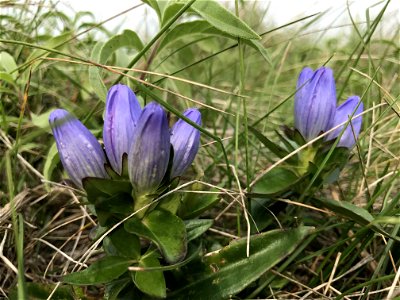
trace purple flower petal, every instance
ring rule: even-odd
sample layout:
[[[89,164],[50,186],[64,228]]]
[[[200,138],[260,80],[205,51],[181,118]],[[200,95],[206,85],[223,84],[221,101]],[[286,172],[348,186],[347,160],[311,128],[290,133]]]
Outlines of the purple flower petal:
[[[318,136],[320,133],[329,129],[333,119],[336,106],[336,98],[335,83],[332,70],[330,68],[322,67],[313,72],[310,68],[305,68],[300,74],[297,84],[297,90],[295,97],[295,126],[300,132],[307,142],[308,141]]]
[[[104,165],[106,162],[106,157],[100,144],[91,132],[77,119],[64,109],[57,109],[50,114],[49,121],[57,146],[61,161],[70,178],[77,186],[82,187],[82,178],[89,177],[108,178]]]
[[[134,133],[132,144],[128,157],[129,176],[133,186],[134,191],[137,196],[148,194],[156,191],[162,180],[167,170],[170,153],[170,136],[167,117],[161,106],[154,102],[147,104],[143,110]]]
[[[363,103],[361,102],[354,114],[351,124],[349,123],[343,133],[337,146],[342,147],[352,148],[355,143],[354,134],[356,138],[357,138],[361,129],[362,121],[362,116],[354,118],[357,115],[363,112]],[[336,111],[333,123],[331,127],[334,127],[344,122],[348,121],[349,118],[353,113],[357,106],[360,101],[360,97],[356,96],[351,96],[342,104],[336,109]],[[340,134],[344,127],[344,124],[337,129],[327,135],[326,140],[331,140],[337,138]]]
[[[128,153],[131,145],[133,134],[142,110],[138,101],[134,93],[127,85],[117,84],[110,88],[107,97],[103,135],[103,139],[106,153],[112,167],[120,176],[122,172],[122,157],[124,153]]]
[[[180,118],[174,125],[171,131],[171,143],[174,150],[174,154],[172,170],[171,177],[181,176],[185,170],[190,166],[194,159],[198,151],[200,140],[200,131]],[[200,112],[196,109],[192,108],[185,111],[183,115],[199,125],[201,125],[201,116]]]

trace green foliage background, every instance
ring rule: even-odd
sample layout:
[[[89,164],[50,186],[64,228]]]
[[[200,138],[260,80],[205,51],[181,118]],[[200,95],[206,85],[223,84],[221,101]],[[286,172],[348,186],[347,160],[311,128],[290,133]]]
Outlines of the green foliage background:
[[[254,219],[268,229],[289,228],[302,224],[315,227],[315,231],[289,256],[238,294],[238,298],[337,298],[360,295],[361,299],[382,299],[396,294],[399,259],[398,242],[373,230],[373,226],[380,225],[392,236],[397,236],[400,227],[398,219],[400,194],[398,174],[400,142],[399,26],[394,26],[390,32],[381,32],[382,26],[393,21],[385,15],[386,5],[399,5],[388,0],[381,4],[381,12],[371,18],[368,9],[362,21],[348,18],[342,34],[327,38],[330,28],[310,29],[324,14],[310,15],[287,24],[271,24],[268,20],[268,10],[261,10],[257,3],[244,1],[237,4],[236,14],[250,27],[241,30],[222,26],[201,9],[202,1],[178,17],[177,13],[182,6],[169,5],[162,16],[161,10],[166,1],[160,1],[161,26],[157,37],[141,36],[122,25],[118,32],[110,32],[104,24],[96,23],[91,12],[80,12],[71,17],[63,13],[53,1],[24,2],[0,1],[0,234],[0,294],[7,296],[24,277],[30,290],[38,287],[31,283],[40,283],[52,290],[62,274],[68,273],[92,243],[89,237],[94,222],[78,204],[79,192],[64,188],[60,183],[66,178],[58,159],[54,142],[47,121],[50,111],[58,107],[70,110],[100,138],[106,89],[118,80],[130,85],[137,93],[143,103],[154,100],[154,95],[166,102],[172,121],[177,119],[175,112],[193,106],[201,108],[203,119],[202,145],[193,168],[186,176],[206,182],[193,187],[196,192],[219,191],[219,203],[211,210],[204,212],[203,217],[214,219],[214,226],[204,235],[204,252],[212,251],[228,244],[231,239],[246,236],[247,224],[241,201],[232,200],[277,160],[246,127],[252,124],[268,138],[276,139],[274,132],[282,125],[293,126],[293,97],[298,74],[304,66],[317,67],[327,65],[334,70],[339,104],[351,95],[360,95],[364,102],[363,129],[350,161],[336,183],[328,185],[314,195],[316,201],[304,204],[285,198],[267,210],[252,206]],[[362,208],[372,219],[365,218],[350,208],[339,208],[323,199],[339,200]],[[102,295],[103,289],[96,287],[74,290],[77,297]],[[62,299],[65,287],[57,287],[58,298]],[[142,89],[143,84],[154,94]]]

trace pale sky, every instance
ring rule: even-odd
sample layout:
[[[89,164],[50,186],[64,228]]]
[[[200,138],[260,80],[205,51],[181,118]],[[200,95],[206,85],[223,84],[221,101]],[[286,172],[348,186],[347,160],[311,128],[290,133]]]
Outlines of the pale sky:
[[[274,21],[277,26],[293,21],[303,16],[319,12],[329,11],[315,26],[320,29],[331,26],[332,21],[335,25],[346,24],[350,24],[350,19],[346,7],[347,0],[258,0],[257,4],[264,7],[270,5],[266,18]],[[140,0],[116,0],[112,1],[98,0],[60,0],[59,5],[63,6],[68,14],[79,11],[91,11],[95,16],[98,23],[129,8],[142,3]],[[112,30],[121,24],[121,29],[130,29],[138,31],[142,34],[146,32],[151,35],[157,32],[157,17],[151,8],[145,4],[116,19],[107,23],[106,27]],[[366,11],[369,7],[371,18],[375,17],[383,6],[386,1],[374,0],[349,0],[350,11],[354,19],[361,22],[366,21]],[[385,16],[388,26],[399,26],[400,20],[400,0],[392,0]],[[234,4],[234,0],[226,1],[232,8]],[[143,21],[143,17],[146,13],[146,22]],[[330,34],[335,34],[335,30],[331,30]],[[250,5],[253,1],[248,1]]]

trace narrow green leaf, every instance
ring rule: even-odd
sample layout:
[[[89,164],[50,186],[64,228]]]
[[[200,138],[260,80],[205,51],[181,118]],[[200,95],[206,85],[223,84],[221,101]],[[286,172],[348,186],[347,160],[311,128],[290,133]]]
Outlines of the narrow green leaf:
[[[231,244],[217,252],[205,257],[203,261],[204,267],[204,272],[197,274],[195,280],[179,290],[171,294],[171,299],[200,299],[217,300],[229,298],[242,290],[279,262],[286,256],[296,249],[296,247],[303,239],[307,235],[312,231],[312,227],[299,227],[299,228],[287,230],[275,230],[261,234],[252,236],[250,240],[250,257],[246,256],[247,241],[245,238],[232,242]]]
[[[160,250],[166,261],[172,264],[182,260],[185,256],[187,251],[187,236],[184,222],[177,216],[167,211],[159,209],[161,210],[153,210],[141,220],[134,218],[129,219],[124,225],[126,230],[131,233],[144,237],[154,242]]]
[[[213,223],[213,219],[194,219],[186,221],[185,220],[185,224],[187,232],[187,238],[188,242],[195,239],[201,235],[205,232],[211,227]]]
[[[248,129],[256,136],[258,140],[272,152],[280,158],[282,158],[288,155],[289,153],[284,149],[270,140],[266,137],[259,131],[255,128],[251,126],[249,126]]]
[[[89,81],[91,86],[96,94],[102,101],[106,100],[107,93],[107,89],[101,78],[100,73],[100,72],[96,66],[90,66],[88,71],[89,73]],[[104,44],[103,42],[98,42],[93,48],[91,55],[91,61],[95,62],[99,62],[101,53],[101,50]]]
[[[253,40],[245,40],[249,45],[258,51],[269,65],[272,65],[272,61],[270,56],[267,50],[262,44],[261,42],[251,39]]]
[[[342,201],[338,201],[329,199],[323,199],[313,198],[310,200],[320,207],[325,207],[339,215],[346,218],[351,220],[363,226],[369,226],[373,230],[377,232],[382,234],[387,237],[395,240],[400,241],[400,237],[395,237],[391,235],[382,229],[379,225],[374,223],[375,219],[366,209],[357,206],[351,203]]]
[[[217,2],[213,0],[206,1],[197,1],[190,7],[207,21],[216,28],[233,36],[238,37],[245,39],[261,39],[261,37],[255,32],[244,22],[238,18],[233,14]]]
[[[285,191],[299,181],[299,177],[294,173],[290,170],[283,167],[276,167],[267,173],[256,182],[252,188],[252,193],[256,194],[260,194],[271,195],[279,193]]]
[[[206,210],[214,205],[219,202],[219,196],[217,193],[213,194],[201,194],[187,193],[183,199],[178,215],[184,219],[191,219],[197,217]]]
[[[127,271],[127,268],[132,264],[132,260],[125,258],[114,256],[109,256],[111,257],[106,257],[94,263],[86,269],[82,271],[69,274],[63,277],[62,282],[77,285],[92,285],[106,283],[110,282],[112,280],[117,278]]]
[[[46,156],[45,164],[43,170],[43,174],[45,179],[49,181],[51,181],[52,177],[52,172],[53,174],[54,169],[60,160],[56,144],[54,141],[48,152]],[[48,183],[46,183],[46,188],[49,188]]]
[[[138,289],[147,294],[154,297],[162,298],[166,298],[166,285],[163,273],[162,271],[156,271],[138,271],[132,274],[133,280]],[[160,263],[155,252],[151,254],[146,254],[140,259],[139,263],[139,267],[145,268],[160,267]]]

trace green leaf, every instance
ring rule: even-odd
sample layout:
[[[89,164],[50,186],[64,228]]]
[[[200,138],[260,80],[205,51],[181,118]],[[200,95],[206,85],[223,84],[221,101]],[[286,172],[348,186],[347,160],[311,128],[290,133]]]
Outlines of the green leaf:
[[[391,235],[382,229],[378,224],[374,224],[375,219],[368,211],[349,202],[332,200],[330,199],[324,199],[312,198],[311,201],[320,207],[325,207],[339,215],[346,218],[351,220],[363,226],[369,226],[373,230],[377,232],[382,234],[387,237],[395,240],[400,242],[400,238]]]
[[[140,242],[138,237],[129,233],[125,231],[123,227],[120,227],[115,230],[109,235],[112,243],[118,252],[123,256],[134,259],[139,259],[140,255]]]
[[[251,126],[248,126],[249,130],[256,136],[258,140],[272,152],[280,158],[282,158],[288,155],[289,153],[284,149],[270,140],[266,137],[259,131],[255,128]],[[290,160],[289,158],[288,161]]]
[[[259,52],[268,64],[272,65],[272,61],[270,56],[266,48],[263,46],[261,42],[251,39],[253,40],[245,40],[248,44]]]
[[[187,251],[187,236],[184,222],[177,216],[165,210],[154,210],[149,213],[141,220],[133,217],[124,223],[125,229],[129,232],[146,238],[152,241],[157,245],[165,259],[168,263],[172,264],[182,260],[185,256]]]
[[[0,72],[0,80],[14,85],[15,83],[13,76],[8,73],[4,72]]]
[[[228,34],[214,27],[208,22],[204,20],[194,20],[196,21],[182,23],[177,25],[168,32],[165,35],[159,46],[158,50],[159,52],[166,47],[173,43],[182,39],[186,37],[213,36],[219,36],[229,38],[237,41],[236,37]],[[251,40],[243,40],[246,44],[250,46],[254,49],[258,51],[269,64],[271,64],[271,60],[267,50],[265,48],[259,41],[253,39]]]
[[[99,195],[106,195],[113,196],[119,193],[131,194],[132,188],[130,181],[124,180],[114,180],[103,178],[88,177],[83,179],[83,187],[87,193],[88,197]]]
[[[124,30],[121,35],[116,35],[109,39],[102,47],[100,53],[100,63],[105,64],[116,50],[126,47],[131,48],[140,52],[143,48],[143,44],[138,35],[134,31],[130,30]]]
[[[14,59],[8,52],[3,51],[1,52],[0,53],[0,68],[4,70],[5,72],[11,76],[13,80],[17,80],[16,79],[18,75],[18,71],[12,72],[13,71],[17,69],[17,65]]]
[[[43,170],[43,174],[45,179],[49,181],[51,181],[52,177],[52,172],[53,174],[54,169],[60,160],[56,144],[54,141],[52,145],[49,150],[49,151],[46,156],[45,164]],[[48,183],[45,183],[47,189],[51,188],[50,187]]]
[[[71,32],[66,32],[51,38],[44,43],[43,46],[47,48],[56,49],[65,44],[71,37]],[[42,57],[46,57],[52,54],[52,53],[45,50],[39,49],[35,49],[29,56],[26,60],[28,62],[37,58]],[[39,60],[32,65],[34,66],[31,70],[35,70],[43,61],[44,60]]]
[[[191,220],[185,221],[185,224],[187,232],[187,238],[188,242],[195,239],[201,235],[205,232],[211,227],[213,223],[213,219],[195,219]]]
[[[252,222],[250,222],[251,229],[251,233],[258,233],[264,229],[273,222],[276,222],[272,217],[273,212],[268,208],[274,203],[278,203],[276,200],[267,198],[266,197],[262,198],[251,197],[251,202],[250,211]]]
[[[37,127],[45,130],[49,132],[51,132],[49,124],[49,117],[52,111],[53,110],[48,110],[48,111],[38,115],[32,112],[31,112],[30,116],[31,115],[32,124]]]
[[[205,20],[194,20],[196,21],[182,23],[177,25],[165,34],[165,35],[158,48],[159,52],[170,44],[175,42],[185,37],[189,36],[205,34],[210,35],[210,34],[227,36],[227,35],[216,29]]]
[[[238,18],[233,14],[217,2],[213,0],[206,1],[197,1],[190,7],[213,26],[222,31],[235,37],[239,37],[245,39],[260,39],[260,36],[255,32],[244,22]]]
[[[117,218],[119,220],[127,216],[133,212],[133,208],[134,202],[131,195],[132,189],[131,183],[126,180],[109,179],[99,178],[91,178],[89,177],[82,180],[83,186],[87,194],[88,201],[95,206],[96,215],[101,226],[106,227]]]
[[[157,15],[160,21],[161,21],[162,18],[161,13],[160,6],[159,8],[158,1],[156,0],[142,0],[142,2],[146,3],[148,5],[152,8],[153,8]]]
[[[104,299],[109,300],[117,300],[120,293],[131,281],[129,278],[121,278],[123,279],[113,281],[109,284],[107,284],[105,288],[105,292]]]
[[[179,216],[184,219],[189,219],[194,218],[200,215],[205,211],[214,205],[219,202],[219,194],[215,193],[209,194],[201,194],[187,193],[184,198],[178,213]]]
[[[181,1],[171,0],[173,1],[165,1],[166,4],[163,9],[160,8],[162,16],[161,23],[161,27],[165,25],[171,18],[173,18],[184,5],[185,3]],[[159,2],[162,3],[164,2]]]
[[[102,101],[106,100],[107,93],[107,89],[100,75],[100,72],[99,67],[95,66],[90,66],[88,71],[89,73],[89,81],[91,86],[96,94]],[[100,58],[101,50],[104,44],[103,42],[98,42],[93,48],[91,55],[91,61],[95,62],[99,62]]]
[[[82,271],[69,274],[63,277],[62,280],[65,283],[77,285],[91,285],[107,283],[117,278],[127,271],[128,267],[134,262],[126,258],[119,257],[115,256],[109,256],[111,257],[106,257],[94,263],[86,269]]]
[[[279,193],[285,191],[295,184],[299,181],[299,177],[294,173],[290,170],[283,167],[275,167],[263,176],[256,182],[252,188],[252,193],[257,194],[271,195]]]
[[[203,261],[204,267],[204,272],[196,275],[195,280],[179,290],[171,294],[171,299],[205,299],[212,300],[227,299],[239,292],[279,262],[286,256],[296,249],[297,245],[312,231],[312,227],[299,227],[299,228],[287,230],[275,230],[265,233],[252,236],[250,240],[250,256],[246,257],[247,240],[244,238],[233,242],[219,251],[205,257]]]
[[[56,299],[73,300],[75,299],[73,289],[69,286],[58,286],[49,284],[28,282],[26,285],[28,295],[30,300],[49,299],[50,294],[52,296],[51,299]],[[17,288],[13,288],[10,292],[7,299],[14,300],[18,300],[22,299],[18,296]]]
[[[121,35],[116,35],[112,37],[105,43],[100,42],[96,44],[92,52],[91,60],[100,64],[106,64],[109,59],[115,51],[121,48],[132,48],[138,51],[143,50],[143,43],[135,32],[130,30],[124,30]],[[100,74],[101,68],[92,65],[89,69],[89,79],[92,87],[102,101],[106,102],[107,89],[103,82]]]
[[[153,270],[151,271],[139,271],[132,273],[132,277],[137,288],[143,292],[151,296],[161,298],[166,298],[166,285],[164,277],[163,272],[158,270],[158,271]],[[142,257],[139,262],[139,267],[145,268],[160,267],[160,263],[157,257],[157,253],[153,252],[152,253],[148,253],[143,256]]]

